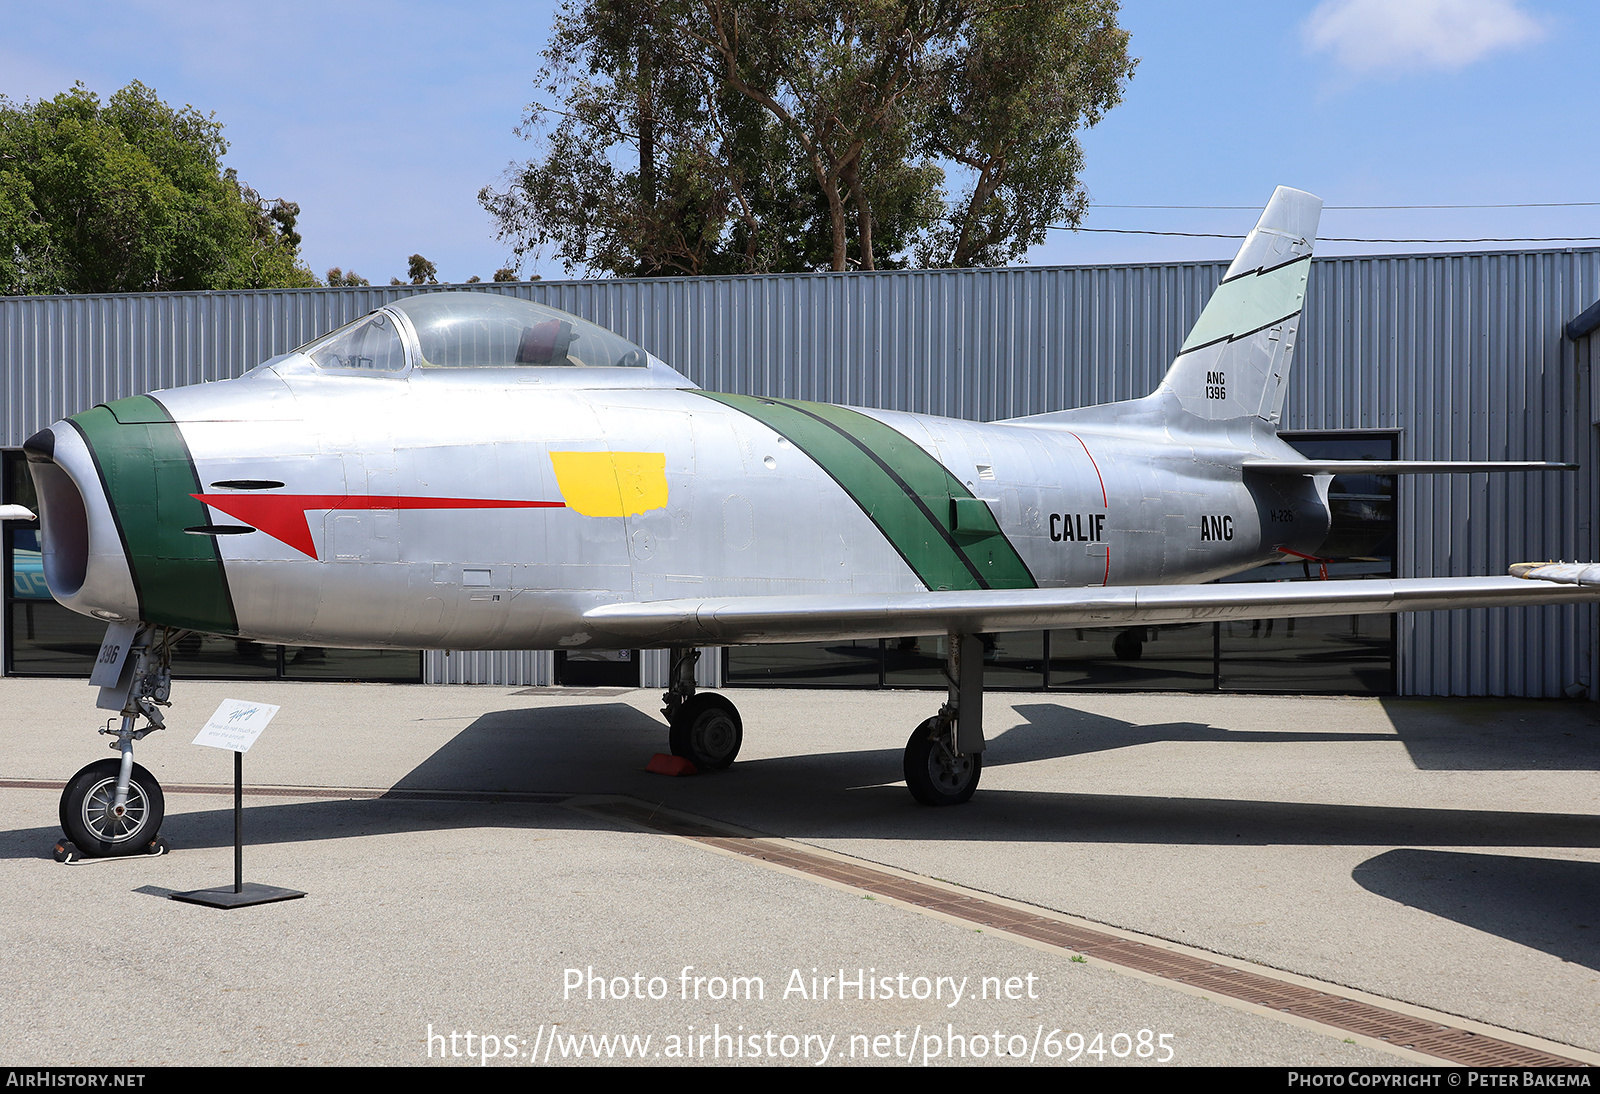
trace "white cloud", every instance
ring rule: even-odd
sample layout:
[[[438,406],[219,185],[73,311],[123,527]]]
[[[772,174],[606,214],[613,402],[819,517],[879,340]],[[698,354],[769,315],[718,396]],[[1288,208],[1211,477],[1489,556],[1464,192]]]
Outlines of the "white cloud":
[[[1429,69],[1457,70],[1499,50],[1509,49],[1541,39],[1547,31],[1541,22],[1519,8],[1519,0],[1323,0],[1308,18],[1304,28],[1307,42],[1314,49],[1332,52],[1340,64],[1361,74]]]

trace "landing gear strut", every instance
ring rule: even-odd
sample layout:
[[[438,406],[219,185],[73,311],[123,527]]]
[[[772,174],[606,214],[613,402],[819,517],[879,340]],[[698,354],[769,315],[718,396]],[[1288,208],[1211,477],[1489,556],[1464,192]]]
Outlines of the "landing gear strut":
[[[164,817],[164,797],[157,779],[133,760],[133,743],[165,726],[160,707],[169,706],[171,649],[176,633],[144,629],[134,635],[116,684],[102,687],[97,705],[105,709],[121,709],[117,730],[108,725],[99,731],[116,738],[110,747],[120,753],[120,760],[100,760],[83,767],[67,784],[59,804],[59,818],[67,842],[58,847],[58,858],[65,860],[77,854],[94,857],[163,853],[165,846],[158,833]],[[102,650],[112,647],[112,632]],[[150,724],[138,729],[141,717]]]
[[[982,723],[983,642],[978,635],[950,635],[947,669],[949,697],[936,716],[927,720],[913,732],[904,752],[903,769],[908,789],[919,803],[931,806],[957,805],[968,801],[975,793],[981,773],[984,742]]]
[[[671,685],[663,696],[664,712],[670,727],[670,747],[673,754],[688,759],[700,770],[722,770],[732,765],[742,745],[742,721],[733,703],[718,693],[696,693],[694,670],[701,653],[696,647],[671,650]]]

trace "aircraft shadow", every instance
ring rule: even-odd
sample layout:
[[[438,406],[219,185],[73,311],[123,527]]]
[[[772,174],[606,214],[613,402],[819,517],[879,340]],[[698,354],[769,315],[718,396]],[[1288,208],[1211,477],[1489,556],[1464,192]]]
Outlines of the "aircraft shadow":
[[[1408,844],[1593,848],[1600,845],[1600,817],[1547,813],[1330,805],[1223,799],[989,791],[959,810],[928,810],[909,802],[902,786],[830,787],[806,798],[795,787],[814,787],[822,765],[786,760],[764,762],[744,779],[729,775],[687,780],[655,779],[656,791],[631,796],[778,836],[800,838],[1243,846],[1388,846]],[[592,820],[556,805],[492,799],[431,801],[395,797],[245,805],[244,828],[246,845],[483,828],[631,830],[624,825]],[[168,815],[162,831],[176,849],[225,847],[233,844],[232,802],[216,808]],[[1437,892],[1423,885],[1405,890],[1405,870],[1356,875],[1369,890],[1480,927],[1457,911],[1427,903]],[[54,825],[0,831],[0,859],[43,859],[60,833]],[[1551,863],[1552,874],[1571,873],[1595,897],[1600,864]],[[836,770],[846,759],[858,774],[860,755],[840,756],[825,770]],[[1491,882],[1474,880],[1487,891]]]
[[[1029,720],[997,734],[990,733],[991,752],[985,754],[985,764],[991,766],[1089,754],[1155,743],[1320,743],[1354,741],[1393,741],[1392,734],[1328,731],[1232,731],[1197,722],[1140,724],[1053,704],[1014,705],[1015,712]]]
[[[616,793],[615,774],[639,771],[654,753],[668,751],[667,728],[664,721],[621,703],[517,708],[484,713],[394,784],[397,789],[461,789],[550,793]]]
[[[1592,701],[1444,700],[1389,698],[1380,702],[1416,766],[1423,770],[1600,770],[1600,713]]]
[[[398,798],[346,799],[254,805],[247,794],[243,817],[245,877],[250,880],[250,850],[252,846],[444,831],[451,829],[614,829],[614,825],[600,823],[560,806],[512,801],[422,801]],[[224,807],[168,815],[160,830],[176,854],[185,850],[232,847],[234,839],[232,799],[222,799],[229,803]],[[0,860],[48,858],[61,830],[55,826],[0,831]],[[231,880],[231,864],[227,878],[219,878],[218,885]],[[126,861],[139,861],[142,856],[133,856]],[[108,860],[99,860],[89,865],[98,866]]]
[[[1365,889],[1388,899],[1593,969],[1600,969],[1600,863],[1401,847],[1366,860],[1352,872],[1352,878]]]
[[[742,760],[732,770],[682,780],[644,773],[650,755],[667,749],[665,724],[625,703],[501,710],[483,714],[396,783],[396,789],[472,793],[624,795],[779,836],[813,838],[1207,845],[1274,845],[1600,847],[1600,817],[1578,814],[1090,793],[1065,781],[1061,790],[984,789],[969,805],[950,810],[925,809],[912,803],[902,785],[900,749],[868,749]],[[1393,740],[1392,735],[1330,732],[1231,732],[1192,721],[1144,725],[1047,704],[1017,708],[1027,721],[996,735],[985,761],[992,768],[1164,741],[1262,743]],[[451,827],[540,825],[548,815],[517,803],[477,800],[438,802],[391,799],[246,805],[247,841],[303,840]],[[231,806],[169,817],[163,831],[177,846],[222,846],[231,843]],[[0,833],[0,858],[41,856],[58,835],[53,827]]]

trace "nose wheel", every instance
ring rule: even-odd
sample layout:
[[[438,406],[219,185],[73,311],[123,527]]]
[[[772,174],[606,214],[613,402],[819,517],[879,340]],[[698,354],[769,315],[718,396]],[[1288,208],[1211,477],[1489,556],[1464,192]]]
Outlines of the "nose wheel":
[[[83,854],[92,857],[115,856],[148,853],[164,818],[164,796],[158,782],[148,770],[137,764],[132,765],[125,798],[120,808],[116,803],[120,760],[106,759],[86,765],[69,781],[60,801],[59,818],[64,833]]]

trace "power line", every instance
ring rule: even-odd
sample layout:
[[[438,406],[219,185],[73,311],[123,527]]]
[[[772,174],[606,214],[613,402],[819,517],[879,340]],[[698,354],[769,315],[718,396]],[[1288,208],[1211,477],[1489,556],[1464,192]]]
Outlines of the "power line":
[[[1600,206],[1600,201],[1578,202],[1540,202],[1477,204],[1387,205],[1325,206],[1323,211],[1427,210],[1535,208],[1571,208]],[[1090,202],[1089,208],[1160,210],[1209,210],[1252,211],[1259,210],[1261,206],[1185,205],[1153,205],[1109,204]]]
[[[1323,237],[1319,237],[1320,241],[1331,242],[1401,243],[1524,243],[1598,241],[1600,236],[1563,236],[1559,237],[1493,237],[1436,239],[1404,238]]]
[[[1600,241],[1600,236],[1522,237],[1434,238],[1322,237],[1318,237],[1318,242],[1407,243],[1518,243]],[[1246,235],[1234,234],[1145,230],[1100,228],[1075,228],[1068,226],[1048,225],[1051,229],[1080,232],[1191,237],[1195,238],[1244,239]]]
[[[1114,234],[1129,234],[1175,236],[1202,238],[1243,239],[1245,235],[1233,234],[1189,232],[1101,228],[1074,228],[1070,226],[1048,225],[1049,229],[1079,232],[1090,232]]]

